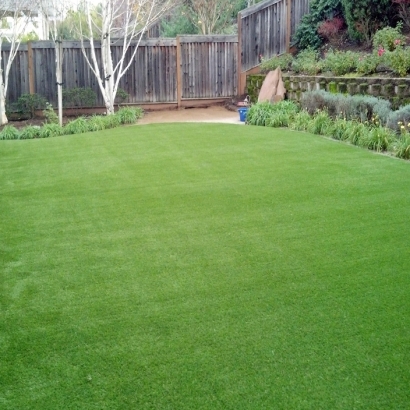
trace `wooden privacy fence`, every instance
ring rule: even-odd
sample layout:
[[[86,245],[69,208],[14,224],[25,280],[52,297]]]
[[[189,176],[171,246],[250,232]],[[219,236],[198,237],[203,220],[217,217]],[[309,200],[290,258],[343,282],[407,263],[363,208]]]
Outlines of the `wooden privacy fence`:
[[[128,103],[136,104],[159,103],[189,104],[190,100],[207,99],[219,99],[237,95],[237,58],[237,36],[181,36],[174,39],[150,39],[141,41],[130,68],[121,80],[119,86],[129,94]],[[55,71],[55,53],[54,44],[49,41],[39,41],[21,45],[12,66],[9,78],[8,102],[15,102],[23,93],[37,93],[43,96],[52,104],[56,106],[57,90]],[[105,106],[95,76],[87,64],[82,52],[80,42],[66,41],[63,44],[63,88],[90,87],[97,93],[97,106]],[[112,45],[112,55],[115,64],[121,54],[122,46]],[[8,60],[9,48],[5,43],[2,52],[3,64]],[[101,63],[100,45],[96,43],[97,57]],[[127,52],[129,62],[135,46],[134,44]],[[90,46],[85,44],[86,53],[90,57]]]
[[[260,57],[268,58],[272,56],[289,52],[291,40],[301,19],[309,10],[309,6],[310,0],[267,0],[248,8],[238,14],[238,26],[241,67],[242,72],[247,71],[256,66],[260,63]]]
[[[245,92],[246,74],[259,65],[261,55],[266,58],[289,51],[292,37],[300,20],[309,10],[309,0],[267,0],[238,13],[238,35],[226,36],[180,36],[175,39],[146,39],[141,41],[130,68],[120,82],[120,87],[129,94],[128,103],[137,104],[166,103],[181,106],[192,104],[198,100],[227,98]],[[15,102],[23,93],[39,93],[55,106],[57,101],[57,87],[55,78],[55,53],[54,44],[49,41],[40,41],[21,45],[12,66],[9,79],[8,102]],[[80,42],[66,41],[63,45],[63,87],[69,89],[77,87],[90,87],[97,93],[97,106],[105,106],[94,74],[88,66],[82,52]],[[112,47],[112,54],[114,62],[118,61],[122,51],[121,42],[117,45],[114,40]],[[3,44],[2,49],[2,65],[7,61],[9,52],[8,44]],[[136,45],[132,45],[127,54],[129,62]],[[96,42],[97,56],[101,61],[99,46]],[[89,45],[85,44],[86,52],[90,55]]]

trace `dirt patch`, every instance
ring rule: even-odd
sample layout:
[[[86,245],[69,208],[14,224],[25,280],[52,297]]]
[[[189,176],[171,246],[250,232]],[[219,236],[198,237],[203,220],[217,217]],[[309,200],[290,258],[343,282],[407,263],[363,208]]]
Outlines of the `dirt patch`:
[[[218,123],[245,124],[239,120],[239,115],[237,111],[233,111],[222,106],[211,106],[207,108],[190,108],[162,111],[151,111],[145,112],[144,117],[137,123],[141,125],[155,123],[180,122],[199,122]]]

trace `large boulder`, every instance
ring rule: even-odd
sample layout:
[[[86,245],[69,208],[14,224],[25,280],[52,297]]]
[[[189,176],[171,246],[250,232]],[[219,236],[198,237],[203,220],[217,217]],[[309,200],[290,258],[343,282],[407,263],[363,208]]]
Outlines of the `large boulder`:
[[[283,100],[286,92],[282,78],[280,66],[273,71],[270,71],[267,75],[264,81],[260,90],[258,98],[258,102],[268,102],[272,103],[277,102]]]

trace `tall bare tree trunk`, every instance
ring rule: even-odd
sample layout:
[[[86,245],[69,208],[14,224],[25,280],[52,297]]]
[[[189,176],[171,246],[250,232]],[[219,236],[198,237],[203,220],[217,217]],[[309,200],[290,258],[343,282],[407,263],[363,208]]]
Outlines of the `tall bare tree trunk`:
[[[4,125],[8,123],[8,120],[6,115],[5,104],[4,86],[3,83],[3,70],[0,69],[0,125]]]
[[[63,47],[61,41],[55,40],[56,72],[57,91],[58,105],[58,111],[59,125],[62,126],[63,124],[63,114],[62,93],[62,87],[63,83],[62,78],[62,73],[63,51]]]

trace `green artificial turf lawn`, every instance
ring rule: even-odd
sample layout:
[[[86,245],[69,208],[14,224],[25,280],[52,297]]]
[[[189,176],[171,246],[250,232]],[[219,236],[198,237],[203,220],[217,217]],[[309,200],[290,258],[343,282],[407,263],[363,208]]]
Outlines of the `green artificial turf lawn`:
[[[0,409],[408,409],[410,404],[410,190],[410,163],[304,133],[258,127],[212,124],[155,124],[52,139],[0,142],[0,308]]]

